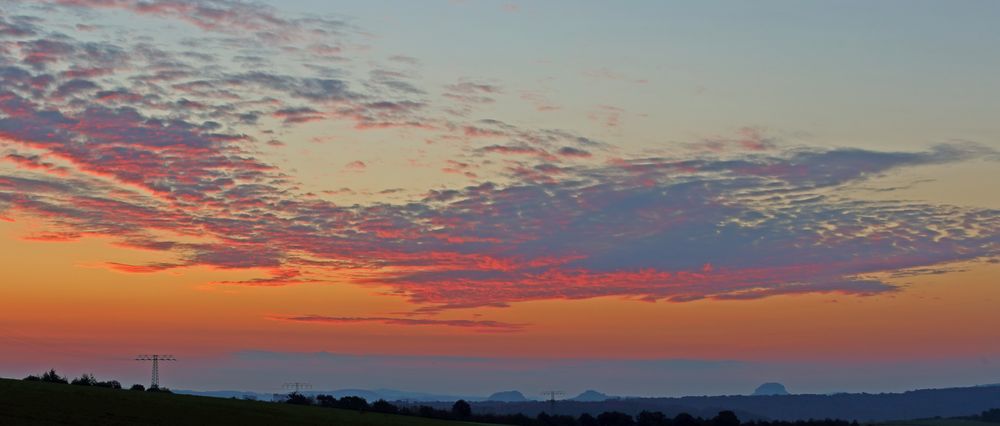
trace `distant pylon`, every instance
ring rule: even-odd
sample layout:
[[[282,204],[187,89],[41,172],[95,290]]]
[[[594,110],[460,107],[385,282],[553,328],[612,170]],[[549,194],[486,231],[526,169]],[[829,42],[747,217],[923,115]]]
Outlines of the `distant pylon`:
[[[299,389],[307,389],[311,388],[311,384],[307,383],[299,382],[291,382],[283,384],[283,388],[293,390],[293,393],[299,393]]]
[[[145,361],[152,361],[152,376],[150,389],[159,389],[158,361],[176,361],[173,355],[165,355],[153,354],[151,355],[138,355],[134,360]]]
[[[554,414],[554,410],[557,396],[561,396],[565,394],[563,391],[553,390],[548,391],[543,391],[541,394],[548,397],[548,400],[550,404],[550,411],[553,412],[549,414]]]

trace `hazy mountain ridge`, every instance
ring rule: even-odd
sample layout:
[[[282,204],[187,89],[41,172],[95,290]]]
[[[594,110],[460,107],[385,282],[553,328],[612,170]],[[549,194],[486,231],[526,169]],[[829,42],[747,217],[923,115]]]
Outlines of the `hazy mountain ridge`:
[[[769,382],[761,385],[756,388],[752,395],[757,396],[789,395],[790,394],[787,390],[783,384],[774,382]]]
[[[543,412],[577,415],[585,412],[595,414],[607,411],[620,411],[634,415],[643,410],[661,411],[669,415],[685,412],[698,416],[712,416],[721,410],[733,410],[743,419],[795,420],[813,418],[835,418],[864,421],[876,421],[973,415],[986,410],[1000,407],[1000,385],[981,385],[961,388],[931,389],[916,390],[899,393],[858,393],[763,395],[699,396],[661,398],[629,397],[612,397],[596,391],[585,391],[576,397],[557,401],[554,407],[547,401],[526,399],[519,391],[501,391],[488,397],[476,396],[449,395],[381,389],[375,390],[353,389],[303,391],[308,395],[359,396],[371,401],[383,399],[407,405],[420,404],[448,410],[455,400],[464,399],[470,402],[474,412],[504,414],[522,413],[531,417]],[[273,394],[235,391],[196,391],[176,390],[177,393],[228,398],[251,395],[261,400],[270,400]]]
[[[671,416],[683,412],[698,416],[713,416],[721,410],[733,410],[742,419],[796,420],[814,418],[834,418],[863,421],[880,421],[973,415],[989,409],[1000,407],[1000,386],[975,386],[973,387],[917,390],[900,393],[842,393],[829,395],[811,394],[760,396],[741,395],[725,396],[694,396],[670,398],[616,398],[598,402],[560,400],[553,406],[544,401],[509,403],[482,401],[472,401],[473,411],[502,414],[522,413],[531,417],[543,411],[558,414],[578,415],[585,412],[593,414],[609,411],[619,411],[634,415],[644,410],[660,411]],[[443,409],[446,403],[427,403]]]
[[[486,401],[507,402],[523,402],[528,400],[521,392],[514,390],[510,391],[502,391],[493,393],[489,397],[485,399]]]
[[[985,387],[976,386],[959,388],[925,389],[896,393],[842,393],[830,395],[800,394],[769,396],[729,396],[672,398],[677,403],[698,408],[713,406],[724,406],[731,409],[749,411],[770,419],[791,420],[807,418],[837,418],[864,421],[876,421],[973,415],[992,408],[1000,407],[1000,387]]]
[[[593,390],[586,390],[580,394],[575,397],[568,399],[572,401],[591,402],[598,402],[605,401],[609,399],[616,398],[600,392]]]

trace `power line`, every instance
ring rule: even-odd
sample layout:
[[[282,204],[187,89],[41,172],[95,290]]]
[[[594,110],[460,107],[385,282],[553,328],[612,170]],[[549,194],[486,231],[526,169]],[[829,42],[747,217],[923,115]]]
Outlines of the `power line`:
[[[285,389],[293,390],[293,393],[299,393],[300,389],[309,389],[313,386],[311,384],[302,382],[290,382],[284,384],[283,387]]]
[[[554,414],[556,399],[557,396],[565,395],[565,392],[556,390],[552,390],[546,391],[541,392],[541,394],[548,397],[548,401],[550,404],[550,411]]]
[[[151,355],[138,355],[134,360],[145,361],[152,361],[152,376],[150,389],[159,389],[158,361],[177,361],[175,357],[171,355],[165,355],[153,354]]]

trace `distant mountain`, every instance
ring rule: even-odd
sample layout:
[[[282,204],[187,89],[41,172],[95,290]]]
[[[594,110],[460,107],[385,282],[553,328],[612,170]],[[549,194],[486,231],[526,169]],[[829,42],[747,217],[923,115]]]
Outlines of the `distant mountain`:
[[[789,393],[786,389],[784,385],[774,382],[769,382],[759,385],[755,390],[752,395],[757,396],[789,395]]]
[[[494,393],[487,398],[486,401],[495,402],[525,402],[529,400],[519,391],[502,391]]]
[[[603,393],[593,390],[586,390],[577,396],[569,399],[573,401],[590,402],[596,402],[605,401],[612,398],[607,395]]]

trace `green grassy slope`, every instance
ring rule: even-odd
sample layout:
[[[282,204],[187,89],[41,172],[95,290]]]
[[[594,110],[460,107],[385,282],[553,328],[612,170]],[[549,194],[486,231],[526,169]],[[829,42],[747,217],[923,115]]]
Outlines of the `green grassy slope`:
[[[458,426],[471,424],[413,417],[305,406],[194,396],[166,394],[0,379],[0,425],[230,425],[350,425],[369,426]]]

